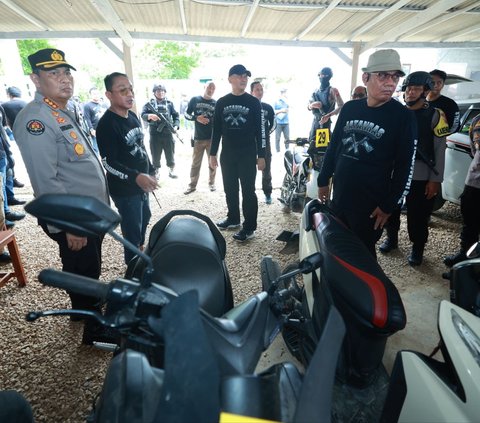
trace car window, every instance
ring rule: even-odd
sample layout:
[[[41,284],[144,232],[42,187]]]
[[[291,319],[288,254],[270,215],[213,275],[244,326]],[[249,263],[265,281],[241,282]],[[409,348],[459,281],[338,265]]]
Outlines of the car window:
[[[468,111],[468,114],[464,121],[463,125],[460,131],[461,133],[469,135],[469,130],[473,119],[480,113],[480,109],[472,109]]]

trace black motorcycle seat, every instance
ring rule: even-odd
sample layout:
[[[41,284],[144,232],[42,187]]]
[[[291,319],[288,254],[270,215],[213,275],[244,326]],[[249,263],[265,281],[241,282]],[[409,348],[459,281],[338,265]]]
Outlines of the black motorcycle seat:
[[[199,293],[200,306],[212,316],[220,316],[232,306],[226,301],[228,297],[227,288],[227,275],[221,253],[213,236],[208,226],[199,220],[188,217],[179,217],[170,221],[159,237],[148,245],[146,253],[151,256],[154,267],[154,271],[151,281],[168,287],[179,294],[194,289]]]
[[[334,297],[334,301],[341,312],[345,311],[354,316],[356,320],[366,327],[385,334],[393,333],[404,328],[406,324],[406,315],[400,295],[394,284],[385,274],[378,263],[358,237],[336,218],[332,215],[324,213],[316,213],[312,216],[320,251],[323,257],[323,263],[321,269]]]

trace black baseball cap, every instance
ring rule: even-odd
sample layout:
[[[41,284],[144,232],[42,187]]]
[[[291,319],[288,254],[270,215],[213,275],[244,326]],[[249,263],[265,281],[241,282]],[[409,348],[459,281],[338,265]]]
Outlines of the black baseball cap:
[[[251,76],[251,72],[246,69],[245,66],[241,65],[242,64],[237,64],[230,68],[228,76],[230,76],[234,74],[237,75],[242,75],[246,74],[250,77]]]
[[[59,67],[67,67],[76,70],[73,66],[67,63],[65,59],[65,55],[63,51],[56,49],[47,48],[40,50],[33,54],[28,56],[28,58],[32,71],[39,70],[50,70],[55,69]]]

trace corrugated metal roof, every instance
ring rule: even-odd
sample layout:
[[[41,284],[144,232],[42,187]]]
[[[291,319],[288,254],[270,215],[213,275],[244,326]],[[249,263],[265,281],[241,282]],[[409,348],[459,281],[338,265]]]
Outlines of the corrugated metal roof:
[[[352,46],[354,42],[361,44],[361,49],[384,46],[406,47],[434,45],[480,47],[480,0],[392,0],[386,1],[364,0],[187,0],[44,0],[36,2],[31,0],[0,0],[0,38],[59,38],[82,37],[112,38],[120,36],[128,45],[134,38],[171,39],[193,41],[213,41],[274,43],[344,47]]]

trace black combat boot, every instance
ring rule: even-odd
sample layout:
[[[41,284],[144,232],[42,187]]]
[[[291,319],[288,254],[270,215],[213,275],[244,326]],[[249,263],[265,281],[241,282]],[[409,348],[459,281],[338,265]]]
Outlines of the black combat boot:
[[[455,254],[451,255],[445,257],[443,261],[446,266],[451,267],[458,263],[462,261],[467,260],[467,258],[466,254],[464,250],[461,250]]]
[[[380,244],[379,248],[380,252],[384,253],[388,253],[393,250],[398,248],[398,235],[397,233],[393,234],[388,234],[388,230],[387,232],[387,238]]]
[[[417,266],[421,265],[423,260],[424,244],[416,244],[414,243],[410,254],[408,257],[408,263],[412,266]]]

